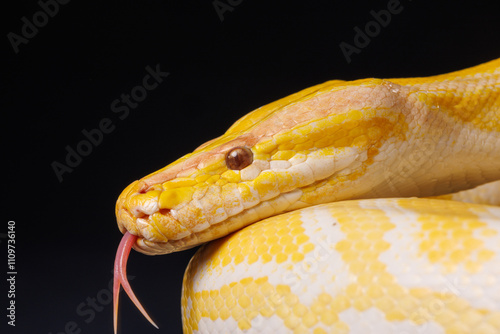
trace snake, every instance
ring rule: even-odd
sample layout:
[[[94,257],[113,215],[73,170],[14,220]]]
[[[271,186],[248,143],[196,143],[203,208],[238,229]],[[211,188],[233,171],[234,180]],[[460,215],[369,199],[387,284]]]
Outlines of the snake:
[[[150,255],[168,254],[201,245],[190,261],[184,275],[181,300],[183,331],[189,333],[475,333],[500,334],[500,58],[465,69],[435,76],[386,79],[333,80],[303,90],[254,110],[238,120],[223,134],[159,170],[131,183],[119,196],[115,210],[119,229],[123,234],[115,260],[113,297],[115,334],[117,330],[119,292],[122,287],[145,317],[156,326],[134,294],[127,279],[126,266],[131,249]]]

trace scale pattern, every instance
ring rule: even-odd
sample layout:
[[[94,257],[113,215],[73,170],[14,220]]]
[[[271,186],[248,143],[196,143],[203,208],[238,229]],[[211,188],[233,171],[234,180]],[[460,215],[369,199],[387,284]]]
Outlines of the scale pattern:
[[[227,237],[204,246],[191,261],[185,276],[182,302],[185,333],[462,333],[498,333],[500,329],[500,208],[433,199],[379,199],[341,202],[309,208],[264,220]]]

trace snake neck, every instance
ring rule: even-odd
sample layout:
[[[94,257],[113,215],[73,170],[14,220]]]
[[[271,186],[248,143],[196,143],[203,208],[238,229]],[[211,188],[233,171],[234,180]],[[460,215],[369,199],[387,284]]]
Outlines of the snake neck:
[[[435,196],[472,188],[481,184],[500,179],[500,59],[472,68],[447,74],[424,78],[390,79],[377,81],[372,79],[375,86],[370,93],[375,97],[370,105],[378,104],[378,109],[386,109],[393,119],[385,135],[378,140],[370,143],[369,148],[356,159],[355,163],[342,171],[305,189],[303,196],[289,210],[312,205],[347,199],[364,198],[421,196]],[[368,85],[365,79],[361,84]]]
[[[416,100],[427,106],[431,115],[440,113],[450,118],[450,123],[456,127],[467,128],[471,127],[490,132],[500,132],[500,58],[493,61],[467,69],[442,75],[426,78],[404,79],[393,79],[394,83],[405,85],[410,88]]]

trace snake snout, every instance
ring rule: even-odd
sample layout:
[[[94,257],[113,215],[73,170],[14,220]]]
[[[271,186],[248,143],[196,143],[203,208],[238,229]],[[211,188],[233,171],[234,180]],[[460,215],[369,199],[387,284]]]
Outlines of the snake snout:
[[[161,191],[153,187],[145,190],[141,181],[135,181],[126,188],[119,197],[116,204],[116,214],[118,227],[122,233],[128,232],[133,235],[138,237],[136,242],[132,247],[138,251],[147,254],[162,254],[170,252],[170,242],[184,238],[192,233],[187,227],[175,218],[175,211],[168,208],[161,208],[159,202]]]

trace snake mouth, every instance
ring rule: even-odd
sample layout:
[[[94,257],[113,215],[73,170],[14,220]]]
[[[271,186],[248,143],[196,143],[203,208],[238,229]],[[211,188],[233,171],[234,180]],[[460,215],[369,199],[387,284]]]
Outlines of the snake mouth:
[[[131,247],[137,251],[147,255],[156,255],[170,253],[176,250],[171,244],[179,243],[180,240],[192,233],[185,230],[181,224],[172,217],[170,210],[166,209],[162,209],[156,215],[150,215],[144,214],[137,216],[131,214],[129,210],[123,208],[118,211],[117,217],[117,221],[120,231],[125,234],[128,233],[137,238]],[[170,227],[170,231],[164,231],[164,230]]]
[[[172,217],[171,210],[167,209],[158,209],[157,212],[149,212],[142,207],[133,204],[134,200],[134,196],[147,194],[140,190],[140,184],[138,180],[126,187],[117,200],[115,212],[118,226],[123,235],[116,254],[114,266],[113,295],[113,303],[114,333],[117,334],[118,320],[118,312],[120,287],[122,287],[134,304],[148,321],[157,328],[158,327],[148,314],[135,295],[127,278],[126,267],[128,258],[132,248],[142,253],[150,255],[163,254],[172,252],[171,241],[167,236],[163,235],[156,225],[158,216],[164,217],[164,221],[172,223],[178,226],[182,226]],[[155,205],[150,206],[149,211],[154,211]]]
[[[143,184],[139,181],[135,181],[122,191],[117,201],[115,210],[118,226],[123,235],[127,232],[137,237],[136,241],[133,245],[134,249],[142,253],[150,255],[165,254],[174,251],[172,244],[177,242],[193,234],[191,230],[185,227],[183,223],[176,219],[176,211],[166,208],[160,208],[158,201],[160,191],[156,189],[143,189]]]

